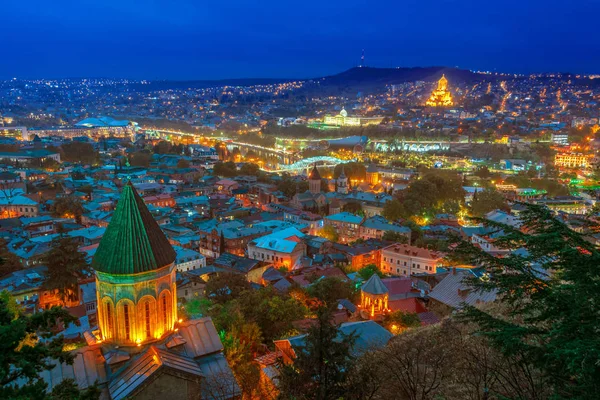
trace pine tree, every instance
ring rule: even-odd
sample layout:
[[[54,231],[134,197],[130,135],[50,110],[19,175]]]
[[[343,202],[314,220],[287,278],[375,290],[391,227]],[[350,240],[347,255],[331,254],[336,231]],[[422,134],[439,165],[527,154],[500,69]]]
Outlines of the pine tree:
[[[592,399],[600,392],[600,317],[600,251],[580,234],[570,229],[563,223],[555,218],[550,210],[541,206],[526,204],[527,209],[520,214],[522,225],[520,229],[498,223],[476,219],[497,230],[500,235],[494,244],[499,247],[513,250],[524,249],[518,252],[512,251],[504,257],[495,257],[466,241],[460,241],[453,254],[454,260],[483,266],[487,274],[485,279],[471,279],[471,284],[478,289],[496,290],[501,302],[510,310],[507,315],[493,315],[474,307],[466,307],[465,318],[478,324],[482,333],[486,335],[494,346],[507,356],[519,356],[528,361],[545,373],[548,387],[552,388],[556,398],[569,398]]]
[[[220,238],[219,252],[220,254],[221,255],[225,253],[225,249],[226,247],[224,235],[223,231],[221,231]]]
[[[296,357],[292,365],[283,366],[280,377],[280,398],[287,399],[314,399],[323,400],[344,398],[346,390],[346,381],[355,359],[351,354],[351,350],[355,342],[355,337],[351,335],[347,336],[342,334],[330,322],[330,312],[325,308],[321,308],[317,313],[318,323],[310,329],[304,339],[304,344],[294,349]]]
[[[78,299],[78,281],[87,265],[84,253],[78,251],[78,242],[73,238],[65,236],[60,236],[53,240],[51,250],[43,256],[42,262],[48,267],[48,275],[46,280],[43,285],[44,289],[57,290],[62,301],[68,300],[73,301]]]

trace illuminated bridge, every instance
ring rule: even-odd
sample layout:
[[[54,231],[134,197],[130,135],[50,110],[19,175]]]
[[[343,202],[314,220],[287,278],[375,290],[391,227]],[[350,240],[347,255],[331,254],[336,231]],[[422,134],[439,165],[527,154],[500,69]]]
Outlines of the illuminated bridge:
[[[446,150],[450,149],[451,142],[442,142],[444,141],[437,142],[415,141],[412,142],[408,141],[404,141],[396,143],[384,141],[377,141],[373,143],[373,151],[386,153],[395,151],[424,152]]]
[[[308,170],[316,164],[318,168],[319,167],[326,166],[335,166],[339,164],[343,164],[356,161],[355,159],[347,160],[343,160],[335,157],[327,156],[318,156],[300,160],[292,164],[286,165],[280,165],[280,170],[270,172],[287,172],[303,170]]]

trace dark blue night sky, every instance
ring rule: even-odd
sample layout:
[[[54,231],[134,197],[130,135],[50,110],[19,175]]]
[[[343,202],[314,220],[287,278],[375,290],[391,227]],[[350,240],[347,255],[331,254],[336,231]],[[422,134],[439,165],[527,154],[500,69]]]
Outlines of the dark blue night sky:
[[[365,48],[367,65],[384,67],[440,65],[511,72],[563,71],[589,73],[600,72],[600,1],[561,0],[443,1],[421,0],[372,1],[358,0],[304,0],[300,1],[240,0],[205,1],[199,0],[2,0],[0,30],[0,78],[113,77],[159,79],[207,79],[245,77],[313,77],[336,73],[358,64],[361,50]]]

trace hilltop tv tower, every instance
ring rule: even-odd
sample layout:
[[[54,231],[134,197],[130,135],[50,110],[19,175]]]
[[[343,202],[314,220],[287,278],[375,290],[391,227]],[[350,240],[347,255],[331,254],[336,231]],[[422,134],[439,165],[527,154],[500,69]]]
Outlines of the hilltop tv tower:
[[[360,62],[360,67],[364,67],[365,65],[365,51],[363,48],[362,51]]]

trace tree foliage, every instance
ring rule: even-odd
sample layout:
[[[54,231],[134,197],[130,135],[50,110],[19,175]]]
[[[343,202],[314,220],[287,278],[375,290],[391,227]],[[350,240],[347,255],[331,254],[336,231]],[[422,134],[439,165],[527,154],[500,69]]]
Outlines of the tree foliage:
[[[384,204],[384,208],[382,214],[387,220],[392,221],[396,221],[400,219],[404,214],[404,209],[401,202],[397,198],[392,200],[388,201]]]
[[[342,208],[342,211],[347,212],[349,212],[356,215],[364,215],[364,212],[361,204],[357,201],[352,201],[345,203]]]
[[[393,333],[401,332],[409,328],[415,328],[421,326],[421,321],[416,313],[406,312],[399,310],[385,315],[384,320],[384,324],[388,330],[389,330]]]
[[[407,218],[418,215],[429,214],[433,214],[441,212],[450,213],[457,213],[459,209],[459,205],[464,201],[465,192],[462,188],[462,182],[459,176],[453,173],[430,172],[425,173],[422,178],[416,180],[410,183],[409,187],[401,193],[401,206],[398,211],[403,218]]]
[[[78,289],[78,280],[82,277],[87,265],[85,254],[78,250],[79,245],[76,239],[64,236],[60,236],[52,241],[51,250],[42,257],[42,263],[48,267],[48,274],[44,282],[43,287],[50,290],[58,290],[59,295],[63,301],[67,299],[72,301],[77,300],[79,296]]]
[[[250,289],[250,285],[244,275],[226,272],[225,273],[221,273],[210,279],[205,286],[205,292],[208,298],[209,298],[215,302],[222,304],[238,298],[243,294]]]
[[[319,235],[333,242],[337,242],[339,239],[339,234],[336,228],[330,225],[325,225],[322,229]]]
[[[88,143],[73,141],[74,142],[65,143],[61,145],[60,150],[62,154],[62,160],[70,162],[76,162],[86,164],[93,164],[97,163],[99,159],[99,155],[92,145]]]
[[[508,206],[502,194],[497,191],[493,189],[485,189],[475,193],[470,206],[472,216],[480,217],[486,214],[491,211],[498,209],[503,210],[508,210]]]
[[[188,168],[190,167],[190,163],[188,160],[181,158],[183,159],[179,159],[176,166],[178,168]]]
[[[308,294],[318,299],[329,307],[331,308],[335,308],[339,299],[353,299],[355,291],[352,282],[335,277],[325,277],[313,283],[308,289]]]
[[[222,177],[235,177],[238,173],[237,168],[235,163],[231,161],[227,162],[218,162],[214,165],[213,170],[213,174]]]
[[[129,157],[129,162],[131,166],[136,167],[149,167],[152,160],[152,156],[149,151],[145,150],[141,150],[130,154]]]
[[[291,198],[297,193],[303,193],[309,189],[309,185],[307,181],[302,181],[298,182],[294,180],[287,174],[283,174],[282,179],[277,185],[277,189],[282,192],[283,192],[286,197]]]
[[[466,307],[466,318],[477,324],[496,349],[506,356],[518,356],[527,360],[544,372],[545,384],[553,390],[555,398],[594,398],[600,391],[600,342],[596,333],[600,330],[598,307],[600,303],[600,251],[576,232],[554,217],[551,211],[541,206],[527,205],[527,209],[519,214],[523,225],[521,229],[489,221],[482,221],[488,226],[503,232],[494,244],[505,249],[524,249],[519,252],[512,251],[503,258],[491,256],[469,242],[459,241],[453,255],[454,259],[484,266],[489,278],[484,280],[472,280],[471,284],[477,289],[496,290],[506,306],[505,313],[492,313],[472,307]]]
[[[245,163],[241,166],[240,171],[240,175],[249,176],[259,176],[261,171],[260,172],[260,168],[257,164],[253,163]]]
[[[383,274],[375,264],[370,264],[358,270],[358,275],[365,281],[369,279],[372,275],[376,274],[380,277],[383,277]]]
[[[408,236],[402,233],[389,230],[383,234],[382,239],[386,241],[391,241],[397,243],[404,244],[408,244],[409,240]]]
[[[353,365],[354,358],[351,354],[351,349],[355,342],[355,337],[342,335],[329,321],[330,315],[326,308],[318,311],[318,322],[315,326],[310,328],[304,339],[304,345],[294,349],[296,356],[293,365],[283,365],[280,376],[280,399],[316,399],[320,400],[344,398],[347,391],[346,385],[347,377]]]
[[[77,222],[81,222],[81,217],[84,211],[83,206],[81,202],[78,198],[71,196],[62,197],[55,199],[51,207],[51,212],[53,216],[65,218],[66,217],[74,218]]]
[[[20,259],[16,255],[16,254],[10,251],[6,242],[4,239],[0,238],[0,277],[22,269],[23,265]]]
[[[99,398],[99,391],[95,385],[84,391],[80,391],[73,380],[65,380],[56,386],[51,393],[47,393],[47,383],[39,376],[41,372],[52,369],[58,361],[72,364],[74,358],[70,353],[63,351],[63,340],[62,336],[53,337],[55,331],[60,324],[67,324],[75,320],[66,310],[56,307],[30,315],[24,315],[8,294],[4,291],[0,297],[0,399],[57,399],[69,399],[92,400]]]

